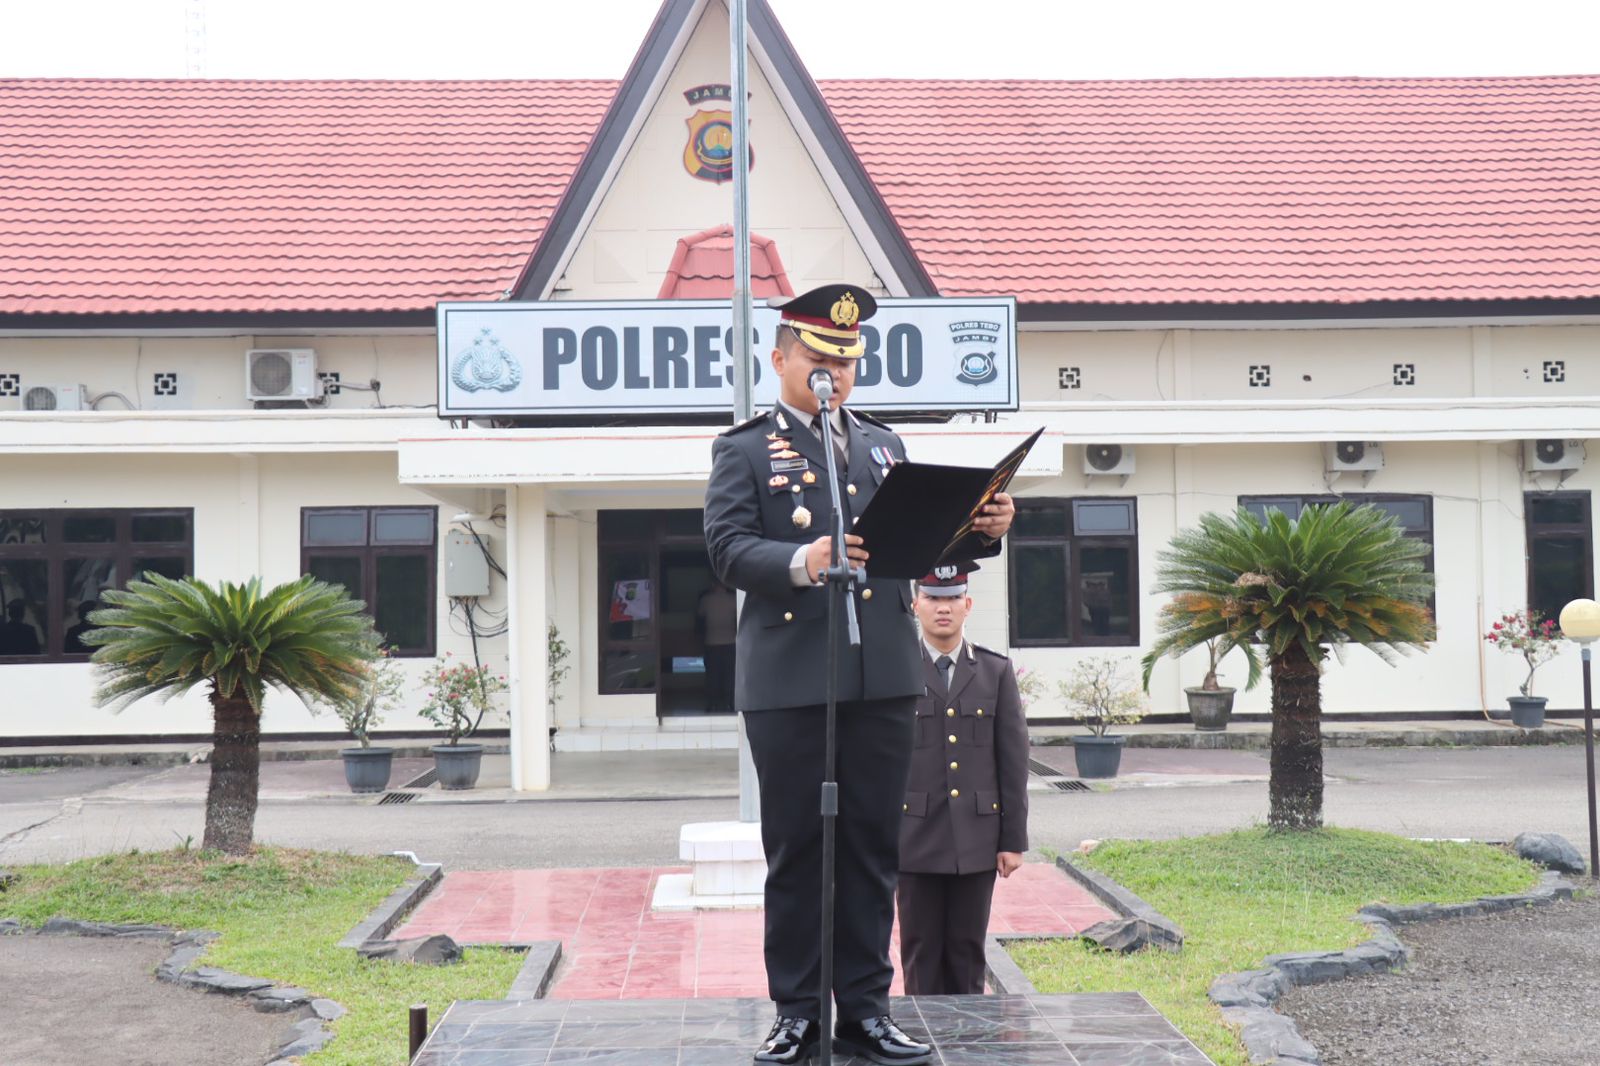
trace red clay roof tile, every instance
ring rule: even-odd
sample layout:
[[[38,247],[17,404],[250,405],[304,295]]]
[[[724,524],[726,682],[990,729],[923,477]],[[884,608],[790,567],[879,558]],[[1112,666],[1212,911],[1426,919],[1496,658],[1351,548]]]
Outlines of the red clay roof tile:
[[[1288,79],[1128,82],[830,81],[820,87],[916,254],[945,295],[1015,294],[1023,302],[1147,304],[1588,297],[1600,295],[1600,76],[1460,79]],[[496,299],[514,284],[617,88],[613,81],[487,81],[483,82],[0,80],[0,311],[35,313],[426,310],[440,299]]]

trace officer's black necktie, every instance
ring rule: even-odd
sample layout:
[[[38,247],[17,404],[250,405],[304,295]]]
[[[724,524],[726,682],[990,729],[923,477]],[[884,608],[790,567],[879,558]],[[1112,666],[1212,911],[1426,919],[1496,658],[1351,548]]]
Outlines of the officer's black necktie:
[[[829,438],[833,443],[838,472],[842,481],[847,471],[847,460],[843,437],[834,427],[829,425]],[[823,431],[822,420],[823,416],[820,412],[812,418],[811,425],[819,440],[822,439]]]
[[[953,659],[947,655],[942,655],[937,658],[935,664],[947,692],[951,689],[951,673],[953,666]]]

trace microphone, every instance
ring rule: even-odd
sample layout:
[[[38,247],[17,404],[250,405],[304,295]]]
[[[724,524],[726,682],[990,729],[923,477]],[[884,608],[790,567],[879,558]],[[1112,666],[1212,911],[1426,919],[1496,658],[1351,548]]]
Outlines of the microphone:
[[[811,389],[818,400],[820,405],[825,408],[833,393],[833,381],[830,373],[823,369],[817,369],[812,372],[808,380]]]

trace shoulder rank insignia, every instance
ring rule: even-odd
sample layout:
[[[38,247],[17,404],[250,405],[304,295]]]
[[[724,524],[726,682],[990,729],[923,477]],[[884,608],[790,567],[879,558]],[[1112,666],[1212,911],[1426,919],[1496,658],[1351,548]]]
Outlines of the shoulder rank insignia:
[[[765,421],[768,417],[767,413],[763,413],[736,425],[724,431],[722,435],[731,435],[740,432]]]

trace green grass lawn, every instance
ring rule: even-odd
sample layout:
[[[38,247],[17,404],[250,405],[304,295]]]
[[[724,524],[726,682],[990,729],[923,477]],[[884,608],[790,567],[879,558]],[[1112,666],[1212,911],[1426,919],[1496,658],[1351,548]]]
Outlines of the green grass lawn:
[[[262,847],[245,860],[187,850],[105,856],[58,866],[15,867],[20,880],[0,897],[0,914],[36,926],[54,915],[88,921],[155,924],[221,932],[200,963],[299,987],[341,1003],[351,1012],[331,1025],[337,1038],[306,1062],[312,1066],[403,1066],[407,1059],[407,1011],[411,1004],[427,1003],[434,1023],[452,1000],[503,998],[522,963],[521,954],[493,949],[468,949],[461,964],[437,967],[366,961],[334,945],[415,870],[411,863],[397,859]]]
[[[1162,841],[1112,841],[1078,860],[1114,878],[1178,924],[1187,938],[1180,954],[1150,951],[1125,956],[1101,952],[1076,941],[1041,941],[1013,944],[1012,955],[1041,992],[1139,991],[1221,1066],[1245,1066],[1247,1056],[1206,995],[1210,982],[1220,974],[1257,968],[1265,956],[1279,952],[1342,949],[1368,939],[1367,926],[1350,919],[1366,903],[1460,902],[1479,896],[1525,891],[1538,881],[1537,868],[1500,850],[1477,844],[1421,843],[1379,833],[1332,829],[1306,833],[1270,833],[1261,828],[1222,835]]]

